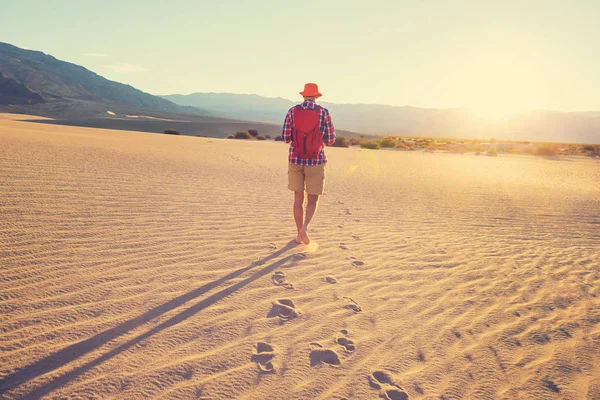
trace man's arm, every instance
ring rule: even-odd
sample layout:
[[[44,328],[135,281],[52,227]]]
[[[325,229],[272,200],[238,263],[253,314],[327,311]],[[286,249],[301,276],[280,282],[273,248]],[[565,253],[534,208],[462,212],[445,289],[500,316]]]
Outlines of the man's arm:
[[[283,126],[282,135],[281,133],[282,140],[286,143],[290,143],[292,140],[292,133],[293,119],[292,112],[293,108],[288,111],[288,112],[285,118]]]
[[[323,139],[324,143],[328,146],[331,146],[335,142],[336,136],[330,113],[325,109],[323,109],[324,115],[324,119],[323,124],[324,122],[325,127],[323,135]]]

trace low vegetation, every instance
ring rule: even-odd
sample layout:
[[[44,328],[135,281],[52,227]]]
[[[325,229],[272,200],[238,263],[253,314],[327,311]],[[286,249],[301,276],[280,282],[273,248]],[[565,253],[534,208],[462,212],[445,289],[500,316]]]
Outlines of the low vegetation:
[[[168,129],[163,132],[164,134],[179,135],[180,135],[179,131],[177,131],[173,129]]]
[[[234,138],[237,139],[251,139],[252,137],[252,136],[249,132],[245,131],[239,131],[235,133]]]
[[[350,146],[350,142],[346,137],[342,136],[337,136],[332,146],[335,147],[346,147],[346,148]]]
[[[379,146],[382,148],[395,148],[397,145],[396,139],[389,137],[390,138],[386,138],[379,141]]]
[[[354,137],[350,139],[350,145],[353,146],[360,145],[360,144],[362,140],[360,137]]]
[[[364,141],[360,143],[360,147],[362,148],[371,149],[379,149],[380,147],[380,142],[376,141]]]
[[[558,145],[552,145],[544,144],[535,148],[534,153],[534,154],[544,156],[553,156],[558,155]]]
[[[271,139],[271,135],[260,135],[258,131],[254,129],[250,129],[247,131],[238,131],[234,134],[228,134],[227,137],[229,139],[244,139],[248,140],[249,139],[264,140]],[[281,140],[281,138],[277,139],[277,137],[276,136],[275,140]]]
[[[550,143],[539,143],[527,141],[499,141],[493,138],[489,140],[415,137],[398,137],[394,136],[382,137],[361,134],[361,135],[350,138],[341,135],[336,137],[333,147],[342,147],[359,146],[364,149],[393,149],[397,151],[409,151],[446,152],[462,154],[469,153],[477,155],[497,156],[503,154],[515,154],[534,155],[546,157],[563,156],[584,156],[600,158],[600,144],[572,144]],[[249,139],[283,141],[281,136],[260,135],[257,130],[251,129],[247,131],[239,131],[234,134],[227,135],[227,139]],[[163,133],[179,135],[179,131],[167,130]]]

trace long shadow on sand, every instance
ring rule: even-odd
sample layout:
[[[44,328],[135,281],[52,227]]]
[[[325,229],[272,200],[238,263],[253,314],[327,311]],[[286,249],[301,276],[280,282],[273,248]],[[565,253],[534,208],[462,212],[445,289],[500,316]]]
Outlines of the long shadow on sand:
[[[237,270],[215,281],[202,286],[152,309],[115,327],[102,332],[90,338],[67,347],[36,362],[0,380],[0,394],[17,387],[26,382],[62,367],[82,356],[102,346],[108,342],[194,299],[238,276],[283,254],[298,245],[292,240],[286,246],[264,258],[255,262],[248,266]],[[280,267],[288,261],[295,257],[291,254],[259,270],[249,277],[210,296],[144,333],[132,339],[103,355],[73,370],[51,380],[22,397],[22,399],[38,399],[129,348],[159,332],[183,321],[250,283]]]

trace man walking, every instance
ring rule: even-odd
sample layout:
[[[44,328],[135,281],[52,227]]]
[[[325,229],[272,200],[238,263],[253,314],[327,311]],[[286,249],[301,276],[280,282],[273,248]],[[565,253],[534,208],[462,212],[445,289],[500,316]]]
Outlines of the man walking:
[[[289,149],[288,188],[294,192],[294,200],[293,213],[297,228],[296,243],[309,244],[308,227],[315,213],[319,196],[323,193],[325,174],[325,166],[327,159],[324,150],[324,145],[332,145],[336,137],[330,114],[328,110],[316,104],[315,100],[321,96],[316,83],[305,83],[304,92],[300,92],[304,99],[303,103],[292,107],[286,115],[283,127],[282,138],[284,142],[291,143]],[[308,196],[305,215],[303,207],[305,189]]]

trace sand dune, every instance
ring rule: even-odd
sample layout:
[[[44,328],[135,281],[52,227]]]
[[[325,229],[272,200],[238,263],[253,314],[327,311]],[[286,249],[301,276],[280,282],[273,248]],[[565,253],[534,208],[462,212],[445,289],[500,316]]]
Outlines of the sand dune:
[[[286,188],[286,144],[274,142],[249,142],[80,128],[6,120],[0,118],[0,399],[74,398],[135,399],[378,399],[600,399],[600,161],[572,158],[496,157],[329,148],[326,189],[311,231],[312,244],[295,246],[290,194]]]

